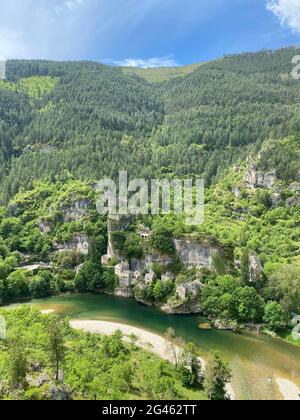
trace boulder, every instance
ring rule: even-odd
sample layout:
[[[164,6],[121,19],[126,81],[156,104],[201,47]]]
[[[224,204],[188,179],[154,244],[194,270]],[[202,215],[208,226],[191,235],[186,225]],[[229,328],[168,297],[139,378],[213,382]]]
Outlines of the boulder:
[[[174,279],[174,275],[171,273],[167,272],[161,276],[161,281],[164,282],[173,281]]]
[[[49,376],[45,373],[42,373],[37,376],[34,377],[30,375],[27,375],[26,380],[29,385],[29,386],[37,388],[39,388],[45,384],[46,383],[50,382],[50,380]]]
[[[64,385],[60,386],[51,386],[48,392],[48,397],[50,400],[57,401],[67,401],[72,399],[70,394],[70,390],[65,386]]]

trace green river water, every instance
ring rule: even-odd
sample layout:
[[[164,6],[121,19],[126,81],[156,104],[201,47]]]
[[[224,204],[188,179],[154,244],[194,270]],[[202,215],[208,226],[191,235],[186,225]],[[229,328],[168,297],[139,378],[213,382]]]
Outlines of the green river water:
[[[66,316],[72,319],[99,320],[118,322],[135,326],[162,335],[170,327],[174,328],[177,335],[182,337],[187,341],[193,341],[201,348],[204,358],[211,349],[218,350],[223,357],[230,363],[233,373],[233,388],[238,398],[247,399],[277,399],[281,398],[276,382],[277,377],[284,378],[294,382],[300,387],[300,348],[291,345],[283,341],[269,338],[261,335],[249,333],[237,334],[212,330],[199,330],[199,323],[204,320],[199,316],[169,316],[153,308],[140,305],[136,301],[107,295],[73,295],[56,297],[32,302],[31,304],[39,306],[42,310],[52,309],[61,316]]]

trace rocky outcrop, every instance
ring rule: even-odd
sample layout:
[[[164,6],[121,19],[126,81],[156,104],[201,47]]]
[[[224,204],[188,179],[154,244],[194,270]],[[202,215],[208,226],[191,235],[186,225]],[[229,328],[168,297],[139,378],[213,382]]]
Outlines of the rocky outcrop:
[[[275,193],[271,195],[271,199],[272,207],[277,207],[281,202],[281,194],[277,193]]]
[[[204,268],[213,269],[213,258],[215,254],[220,254],[220,249],[207,243],[199,243],[198,241],[186,238],[182,238],[180,239],[175,239],[174,242],[176,250],[179,256],[182,263],[189,269],[194,268],[199,269]]]
[[[130,298],[132,298],[134,296],[131,287],[117,287],[115,291],[115,295],[119,297]]]
[[[198,314],[202,313],[201,305],[199,299],[193,299],[185,303],[179,302],[173,302],[171,301],[162,307],[161,306],[161,310],[170,315],[181,315]]]
[[[300,183],[298,182],[293,182],[288,188],[290,191],[296,193],[300,195]]]
[[[102,257],[101,261],[102,265],[107,266],[105,265],[110,265],[112,259],[117,258],[122,260],[123,256],[119,255],[118,256],[114,246],[113,239],[113,232],[124,229],[125,223],[127,222],[121,218],[120,218],[109,216],[107,222],[107,230],[108,240],[107,253],[103,256]]]
[[[200,292],[203,287],[203,285],[200,281],[196,280],[197,281],[189,282],[185,283],[178,286],[177,285],[176,293],[178,298],[184,301],[185,301],[191,298],[196,298],[200,297]]]
[[[237,186],[233,186],[232,188],[232,192],[235,196],[237,198],[241,198],[242,195],[240,190]]]
[[[298,182],[293,182],[288,188],[288,190],[294,194],[294,196],[287,199],[286,204],[287,207],[294,207],[300,205],[300,183]]]
[[[120,262],[114,267],[115,273],[119,280],[119,284],[115,292],[116,295],[124,297],[130,297],[134,296],[137,301],[146,305],[152,305],[157,306],[167,313],[182,314],[197,313],[201,312],[200,297],[202,285],[200,281],[196,280],[178,285],[176,293],[168,303],[163,305],[159,302],[145,301],[147,294],[145,291],[153,285],[156,281],[167,282],[175,281],[175,277],[173,273],[169,272],[171,265],[177,257],[187,269],[194,269],[198,270],[204,268],[212,270],[214,267],[214,257],[219,255],[222,259],[225,253],[214,238],[206,237],[198,240],[188,237],[174,238],[173,240],[176,251],[176,255],[170,255],[162,254],[152,249],[151,245],[147,239],[151,236],[151,231],[141,224],[137,231],[145,244],[144,249],[144,256],[139,259],[132,259],[128,260],[115,249],[113,241],[113,235],[115,231],[128,231],[128,227],[135,221],[121,218],[109,218],[108,223],[108,245],[107,254],[102,257],[102,265],[111,265],[115,264],[115,260]],[[161,268],[162,274],[158,280],[155,272],[155,265]]]
[[[275,170],[265,173],[261,171],[259,171],[257,166],[255,165],[251,165],[248,169],[246,173],[245,172],[244,181],[245,187],[253,189],[260,188],[267,188],[271,189],[277,181],[278,180],[276,171]]]
[[[40,373],[37,375],[33,376],[28,374],[26,377],[26,381],[30,387],[40,388],[41,387],[46,383],[48,383],[51,381],[47,373]]]
[[[194,314],[202,312],[200,294],[201,296],[201,290],[204,286],[200,281],[196,280],[196,281],[184,283],[177,286],[175,297],[171,298],[167,303],[168,304],[163,305],[161,309],[168,314]]]
[[[34,274],[40,270],[48,270],[52,269],[52,264],[49,264],[42,262],[38,263],[29,265],[22,265],[16,269],[19,270],[23,270],[28,272],[29,273]]]
[[[262,280],[263,268],[260,260],[256,254],[253,254],[249,256],[249,281],[252,283],[257,283]]]
[[[228,331],[233,331],[235,332],[239,330],[239,326],[237,322],[230,320],[225,320],[218,319],[212,321],[212,325],[215,329],[219,330]]]
[[[60,252],[62,252],[74,250],[84,255],[88,255],[90,247],[90,240],[87,234],[78,234],[74,235],[72,240],[67,242],[60,243],[56,242],[53,245],[54,250]]]
[[[53,401],[68,401],[72,399],[71,397],[71,393],[68,387],[64,385],[56,386],[58,385],[53,385],[53,386],[49,388],[49,390],[47,394],[48,398]]]
[[[296,197],[292,197],[288,199],[287,198],[286,205],[288,207],[294,207],[300,205],[300,197],[294,196]]]
[[[47,234],[51,233],[53,229],[53,223],[49,221],[41,220],[36,224],[42,233]]]

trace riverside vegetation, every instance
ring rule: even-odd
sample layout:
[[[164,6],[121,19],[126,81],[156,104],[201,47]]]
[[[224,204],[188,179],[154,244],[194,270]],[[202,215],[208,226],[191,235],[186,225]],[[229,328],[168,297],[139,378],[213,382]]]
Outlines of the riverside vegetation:
[[[5,304],[70,292],[108,292],[134,297],[141,302],[159,307],[169,313],[203,312],[217,328],[238,329],[241,324],[258,323],[283,336],[287,335],[292,314],[300,312],[300,135],[299,114],[300,84],[290,77],[292,57],[300,50],[288,48],[281,50],[231,56],[180,71],[169,70],[137,71],[107,67],[96,63],[60,63],[41,61],[7,61],[7,81],[0,81],[0,172],[2,177],[0,219],[0,303]],[[121,220],[113,224],[97,214],[95,182],[103,177],[117,179],[119,170],[127,170],[130,178],[204,178],[206,182],[206,206],[205,223],[200,226],[187,226],[184,217],[173,214]]]

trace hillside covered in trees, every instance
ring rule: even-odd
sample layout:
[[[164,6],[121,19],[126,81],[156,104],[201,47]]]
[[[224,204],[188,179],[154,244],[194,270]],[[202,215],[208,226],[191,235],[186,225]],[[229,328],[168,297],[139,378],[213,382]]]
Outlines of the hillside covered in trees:
[[[298,51],[295,47],[280,50],[230,56],[211,62],[182,69],[133,70],[111,67],[89,62],[11,61],[7,63],[7,80],[0,82],[0,169],[2,180],[0,191],[2,206],[0,210],[0,302],[4,303],[68,292],[90,292],[107,291],[134,297],[141,302],[161,307],[167,312],[191,312],[200,310],[212,318],[229,319],[239,323],[270,321],[267,314],[270,301],[279,305],[270,309],[279,316],[274,329],[287,324],[290,313],[299,311],[299,260],[300,128],[299,119],[300,83],[291,77],[291,59]],[[184,218],[172,214],[162,217],[141,217],[109,232],[106,219],[97,215],[95,181],[104,178],[117,178],[120,170],[127,170],[131,178],[180,177],[204,177],[207,185],[205,224],[198,226],[186,226]],[[102,264],[108,241],[115,248],[114,259]],[[147,231],[147,240],[141,240],[141,227]],[[125,259],[129,266],[117,264]],[[201,288],[201,309],[198,303]]]
[[[8,81],[0,81],[1,195],[4,203],[22,187],[29,188],[33,179],[64,180],[70,175],[82,180],[96,180],[106,177],[116,178],[120,169],[127,169],[131,177],[190,176],[202,176],[210,183],[221,176],[229,165],[250,154],[258,151],[265,140],[272,139],[276,140],[299,133],[299,83],[291,78],[292,57],[299,51],[294,48],[231,56],[197,66],[174,78],[172,69],[169,74],[164,69],[163,82],[149,83],[147,73],[128,71],[90,62],[7,61]]]

